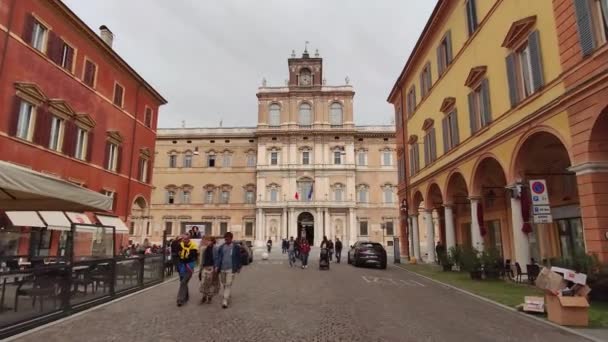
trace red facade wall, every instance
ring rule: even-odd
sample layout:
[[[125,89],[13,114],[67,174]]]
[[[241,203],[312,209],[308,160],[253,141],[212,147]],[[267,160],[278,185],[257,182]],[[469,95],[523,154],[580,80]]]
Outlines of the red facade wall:
[[[84,183],[85,187],[97,192],[104,190],[116,191],[117,195],[114,213],[125,219],[135,198],[142,195],[149,204],[151,189],[151,179],[145,184],[137,181],[140,149],[149,148],[153,157],[156,135],[156,127],[158,107],[167,102],[124,64],[121,59],[109,51],[97,37],[58,0],[37,0],[25,1],[11,0],[0,2],[0,159],[29,166],[35,170],[53,173],[64,179]],[[78,113],[86,113],[95,121],[91,162],[84,162],[9,135],[13,100],[16,92],[14,82],[34,83],[50,99],[62,99]],[[34,49],[22,37],[27,16],[32,14],[75,49],[73,74],[56,65],[44,54]],[[115,173],[104,169],[106,138],[108,131],[118,131],[123,138],[120,173]],[[97,64],[96,87],[92,88],[82,82],[85,57]],[[124,106],[120,108],[112,103],[115,81],[124,86]],[[144,116],[146,106],[151,108],[153,113],[152,128],[145,127]],[[153,160],[148,163],[151,169]]]

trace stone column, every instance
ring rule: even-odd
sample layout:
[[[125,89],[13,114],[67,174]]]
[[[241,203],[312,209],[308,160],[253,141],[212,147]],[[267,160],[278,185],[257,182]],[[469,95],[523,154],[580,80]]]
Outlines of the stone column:
[[[289,218],[290,220],[289,229],[288,233],[289,237],[294,237],[294,240],[297,236],[297,217],[296,217],[294,208],[290,208],[289,211]]]
[[[446,238],[446,251],[449,252],[450,248],[455,246],[455,232],[454,221],[453,210],[451,205],[444,205],[445,226]]]
[[[478,221],[477,214],[478,210],[477,209],[480,199],[478,198],[470,198],[471,214],[471,232],[472,246],[479,251],[484,251],[483,238],[481,235],[480,229],[480,225]]]
[[[522,228],[524,221],[521,211],[521,202],[519,198],[511,198],[511,208],[513,241],[514,251],[514,260],[512,263],[518,262],[520,266],[525,268],[525,265],[530,264],[530,253],[528,236],[522,231]]]
[[[322,219],[321,214],[322,216],[321,208],[317,207],[316,210],[316,214],[314,217],[314,244],[315,246],[319,246],[323,238],[323,236]]]
[[[321,221],[323,226],[322,228],[323,234],[329,236],[327,237],[331,238],[333,230],[332,231],[331,225],[329,221],[328,213],[328,209],[326,208],[324,208],[322,214],[323,212],[323,216]]]
[[[418,218],[418,214],[411,216],[412,224],[412,235],[413,251],[415,259],[419,262],[421,261],[420,253],[419,234]]]
[[[286,238],[287,234],[287,209],[285,208],[283,208],[282,218],[281,223],[280,236],[280,240]]]
[[[354,211],[354,208],[349,208],[349,214],[348,218],[349,224],[348,222],[349,230],[349,246],[353,245],[356,242],[358,234],[357,235],[356,219]]]
[[[263,242],[261,238],[262,226],[262,210],[263,209],[259,208],[256,213],[256,225],[254,234],[255,244],[258,246],[262,246]]]
[[[432,210],[425,210],[424,214],[425,216],[426,232],[427,238],[426,236],[427,254],[427,263],[435,263],[435,251],[434,224],[432,214]]]

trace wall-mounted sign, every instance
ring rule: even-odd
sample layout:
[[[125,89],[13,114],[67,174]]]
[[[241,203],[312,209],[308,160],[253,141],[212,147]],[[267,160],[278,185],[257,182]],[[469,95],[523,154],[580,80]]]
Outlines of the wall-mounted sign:
[[[535,205],[549,205],[549,198],[546,184],[546,180],[530,180],[530,185],[532,204]]]
[[[539,224],[553,223],[552,217],[551,215],[534,215],[533,218],[533,222]]]
[[[533,206],[533,215],[551,215],[551,209],[549,205],[540,205],[536,206]]]

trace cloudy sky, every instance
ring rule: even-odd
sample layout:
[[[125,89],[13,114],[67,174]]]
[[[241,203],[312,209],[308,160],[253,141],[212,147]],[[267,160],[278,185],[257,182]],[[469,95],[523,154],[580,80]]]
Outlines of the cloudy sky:
[[[222,119],[224,127],[232,126],[255,125],[257,121],[257,100],[255,94],[264,77],[270,85],[283,85],[287,75],[287,60],[293,48],[299,56],[304,48],[304,41],[310,41],[309,50],[312,54],[316,48],[324,59],[324,75],[328,85],[342,85],[347,75],[355,89],[355,120],[357,124],[387,124],[392,122],[392,107],[386,103],[386,98],[434,7],[436,0],[309,0],[305,1],[287,0],[127,0],[64,0],[73,11],[95,30],[104,23],[115,33],[114,49],[168,100],[169,104],[160,109],[159,127],[180,127],[185,120],[186,127],[217,127]]]

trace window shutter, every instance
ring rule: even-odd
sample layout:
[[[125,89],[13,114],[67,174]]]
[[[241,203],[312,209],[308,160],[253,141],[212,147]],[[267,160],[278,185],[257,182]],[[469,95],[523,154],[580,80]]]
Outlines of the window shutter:
[[[426,94],[425,77],[424,78],[425,73],[423,71],[420,75],[421,94],[421,98],[424,98]]]
[[[477,132],[478,128],[477,114],[475,108],[475,98],[476,94],[473,90],[473,92],[469,93],[468,97],[469,109],[470,125],[471,135],[473,135]]]
[[[34,17],[29,13],[28,12],[25,19],[23,32],[22,36],[23,40],[29,44],[33,43],[32,42],[32,38],[34,25],[36,21]]]
[[[431,162],[435,160],[436,160],[437,155],[436,138],[436,131],[434,127],[431,130],[431,147],[430,156]]]
[[[44,106],[36,107],[36,121],[33,139],[34,143],[48,148],[50,137],[50,133],[52,116]]]
[[[430,136],[428,133],[425,137],[424,142],[424,154],[425,166],[429,164],[430,157],[429,153],[430,149]]]
[[[117,212],[118,196],[118,194],[117,193],[113,193],[113,199],[112,210],[115,214]]]
[[[589,7],[589,0],[574,0],[575,9],[578,28],[579,37],[583,56],[586,56],[592,53],[595,48],[595,40],[591,18],[591,11]]]
[[[515,55],[516,54],[512,53],[506,57],[506,62],[508,81],[510,99],[511,107],[515,107],[519,101],[517,82],[516,72],[515,67]]]
[[[419,169],[420,171],[419,158],[419,146],[417,142],[414,146],[414,161],[415,173],[418,173]]]
[[[151,184],[152,184],[152,178],[153,172],[152,174],[153,164],[153,160],[151,159],[148,160],[147,170],[146,183]]]
[[[143,164],[144,160],[141,158],[139,158],[138,164],[137,179],[140,180],[142,179],[143,173]]]
[[[61,65],[63,50],[64,43],[62,39],[53,31],[49,30],[48,33],[48,39],[47,54],[50,59],[57,65]]]
[[[482,81],[481,88],[481,98],[483,106],[483,113],[481,113],[483,118],[482,123],[484,127],[492,122],[491,107],[490,97],[489,90],[489,82],[487,78]]]
[[[72,47],[66,45],[67,49],[66,64],[66,70],[70,72],[72,72],[73,68],[73,64],[74,50]]]
[[[105,149],[104,162],[103,167],[108,170],[109,158],[110,143],[106,141]]]
[[[428,72],[426,73],[427,83],[427,95],[428,93],[428,92],[432,86],[432,78],[431,67],[430,62],[427,62],[427,68]]]
[[[415,111],[417,103],[416,98],[416,90],[414,85],[412,88],[412,102],[411,106],[412,114]]]
[[[122,155],[123,149],[122,145],[118,145],[117,152],[117,159],[116,172],[119,173],[122,171]]]
[[[75,143],[77,131],[76,125],[71,121],[65,120],[65,127],[64,138],[62,148],[63,155],[64,154],[74,158],[75,150]]]
[[[91,162],[92,160],[92,156],[94,141],[94,133],[91,131],[86,134],[88,134],[87,141],[87,145],[86,160],[87,162]]]
[[[450,115],[452,119],[450,123],[451,127],[452,144],[452,148],[460,143],[459,139],[458,122],[458,113],[456,109],[455,109],[451,115]]]
[[[452,31],[448,31],[445,38],[446,40],[446,57],[447,55],[446,67],[451,64],[453,58],[452,51],[451,32]]]
[[[444,153],[446,153],[449,151],[450,147],[449,141],[448,122],[448,118],[447,116],[442,119],[442,125],[443,141]]]
[[[20,98],[16,96],[13,99],[12,110],[11,112],[9,130],[10,128],[9,134],[12,136],[16,136],[17,134],[18,125],[21,106],[21,102],[22,102],[21,98]]]
[[[443,60],[442,55],[443,57],[442,48],[443,44],[440,43],[438,47],[437,48],[437,58],[438,70],[438,74],[440,77],[443,73],[444,69]]]
[[[534,91],[538,91],[544,84],[543,69],[542,58],[540,46],[540,39],[539,32],[540,31],[536,30],[530,33],[528,42],[531,56],[532,72],[534,87]]]

